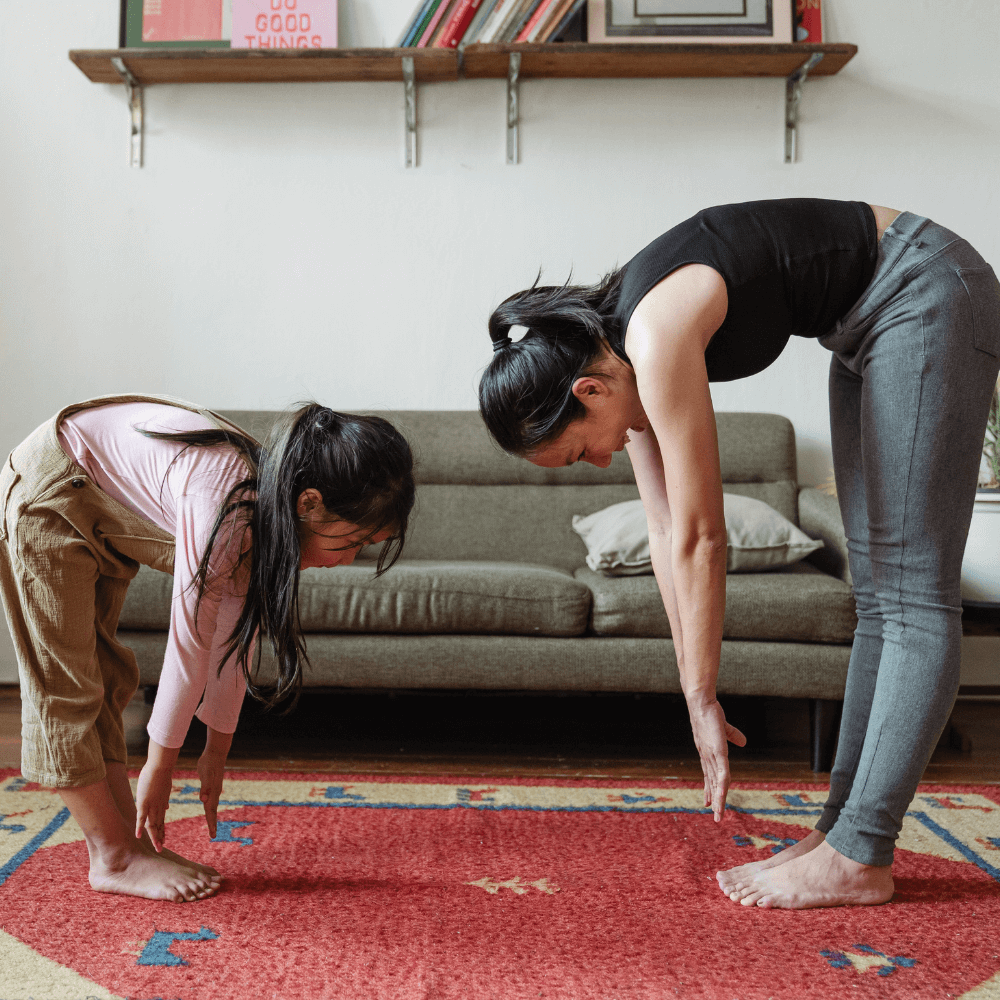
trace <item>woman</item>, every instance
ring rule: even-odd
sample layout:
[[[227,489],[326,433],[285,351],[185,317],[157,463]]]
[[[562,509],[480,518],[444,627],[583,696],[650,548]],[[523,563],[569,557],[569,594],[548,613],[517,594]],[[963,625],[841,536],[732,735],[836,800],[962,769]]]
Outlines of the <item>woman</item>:
[[[648,521],[653,568],[671,626],[683,688],[705,777],[705,802],[721,820],[729,781],[727,740],[743,746],[746,738],[727,722],[715,695],[725,598],[726,537],[716,434],[709,383],[751,376],[775,360],[791,335],[814,337],[833,352],[829,382],[833,457],[859,617],[850,663],[839,747],[826,806],[814,832],[768,861],[718,873],[720,888],[743,905],[803,907],[885,902],[892,896],[892,851],[908,804],[950,712],[958,685],[961,630],[960,568],[969,525],[990,398],[1000,364],[1000,286],[991,268],[967,242],[926,218],[864,203],[792,198],[709,208],[658,238],[622,268],[594,287],[533,287],[506,299],[489,320],[495,354],[480,383],[480,411],[493,437],[508,451],[550,468],[583,460],[605,468],[614,452],[627,447]],[[512,325],[529,330],[517,344],[507,336]]]
[[[180,902],[207,898],[219,890],[219,872],[164,849],[164,826],[174,766],[194,713],[207,725],[206,746],[198,765],[208,832],[214,838],[224,769],[245,689],[270,704],[299,689],[305,652],[297,610],[299,569],[349,564],[365,543],[389,541],[382,549],[376,571],[387,569],[401,551],[414,498],[411,450],[390,423],[376,417],[340,414],[312,402],[280,420],[266,448],[212,412],[177,400],[136,395],[100,398],[68,407],[40,427],[14,450],[0,474],[0,591],[15,644],[22,690],[22,776],[56,789],[83,832],[90,856],[90,883],[94,889]],[[149,748],[134,800],[128,778],[122,711],[137,689],[139,675],[135,655],[115,637],[125,593],[141,562],[174,574],[168,646],[149,726]],[[277,668],[276,688],[266,694],[254,681],[254,647],[258,634],[268,639]]]

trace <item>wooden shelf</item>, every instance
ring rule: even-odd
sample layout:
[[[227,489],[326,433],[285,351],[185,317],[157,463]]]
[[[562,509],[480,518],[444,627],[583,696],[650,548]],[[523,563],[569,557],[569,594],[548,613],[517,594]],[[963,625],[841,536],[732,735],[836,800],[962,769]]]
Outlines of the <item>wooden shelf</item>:
[[[69,57],[91,82],[125,85],[130,114],[129,162],[136,167],[142,166],[144,125],[143,92],[148,85],[190,83],[256,83],[382,81],[404,83],[404,163],[409,167],[417,163],[417,84],[483,78],[507,79],[507,163],[519,162],[519,81],[528,78],[602,79],[748,77],[783,77],[786,81],[785,120],[785,163],[796,159],[796,133],[802,85],[807,76],[828,76],[837,73],[858,51],[854,44],[797,44],[563,43],[471,45],[464,50],[404,48],[348,49],[148,49],[70,50]]]
[[[464,76],[468,78],[505,78],[508,73],[509,55],[514,52],[521,53],[520,78],[644,78],[787,77],[798,70],[814,53],[823,53],[823,58],[810,72],[811,77],[836,74],[858,51],[854,44],[682,44],[560,43],[556,44],[482,45],[469,46],[464,53]]]
[[[69,57],[92,82],[121,84],[123,80],[111,60],[120,58],[142,87],[159,84],[202,83],[403,81],[402,56],[413,57],[416,80],[421,83],[458,80],[458,57],[454,51],[437,49],[280,49],[276,50],[222,49],[124,49],[107,50],[70,50]]]
[[[561,43],[549,44],[472,45],[461,54],[449,49],[303,49],[291,50],[207,49],[126,49],[69,51],[69,57],[92,82],[121,84],[121,77],[110,60],[120,57],[141,86],[184,83],[403,81],[402,57],[413,57],[416,82],[438,82],[469,78],[507,78],[511,53],[521,53],[520,78],[597,78],[786,77],[798,70],[813,53],[821,52],[824,58],[809,72],[812,77],[836,74],[855,54],[858,46],[850,44],[616,44]]]

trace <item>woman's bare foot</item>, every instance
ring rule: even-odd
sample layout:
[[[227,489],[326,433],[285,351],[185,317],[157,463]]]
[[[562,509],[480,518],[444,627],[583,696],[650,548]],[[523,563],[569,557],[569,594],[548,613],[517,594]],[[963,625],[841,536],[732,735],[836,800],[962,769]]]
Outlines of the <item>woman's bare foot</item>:
[[[208,898],[219,890],[218,878],[201,873],[160,855],[151,854],[136,842],[135,848],[107,853],[96,859],[92,858],[89,876],[90,885],[97,891],[133,895],[151,899],[177,902],[192,901]]]
[[[751,886],[739,896],[740,905],[767,908],[807,908],[849,905],[876,905],[889,901],[895,891],[890,866],[878,867],[864,865],[843,856],[824,841],[812,850],[779,866],[759,871],[753,876]]]
[[[825,834],[817,830],[813,830],[804,838],[795,844],[791,845],[763,860],[753,862],[727,870],[717,872],[716,876],[721,890],[735,900],[741,898],[736,893],[750,886],[757,872],[776,867],[813,850],[825,840]]]

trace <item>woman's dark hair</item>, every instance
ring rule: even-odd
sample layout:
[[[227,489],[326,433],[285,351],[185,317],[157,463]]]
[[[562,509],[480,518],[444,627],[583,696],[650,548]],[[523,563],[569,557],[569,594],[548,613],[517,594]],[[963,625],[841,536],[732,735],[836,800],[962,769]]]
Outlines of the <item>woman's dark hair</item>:
[[[304,489],[316,489],[329,516],[359,526],[369,539],[388,529],[392,536],[380,547],[375,573],[380,576],[398,559],[405,541],[408,521],[415,499],[412,456],[408,443],[390,422],[376,416],[339,413],[315,403],[307,403],[277,421],[264,447],[234,427],[177,433],[142,431],[146,436],[202,447],[229,446],[237,450],[248,466],[248,476],[233,487],[222,502],[195,577],[200,601],[212,583],[211,559],[217,543],[239,548],[235,571],[248,581],[246,598],[218,671],[234,654],[252,695],[270,707],[291,694],[296,699],[302,682],[302,664],[309,661],[299,619],[298,590],[301,555],[297,501]],[[275,688],[257,683],[260,648],[254,665],[250,663],[257,636],[269,639],[276,663],[277,681]]]
[[[495,352],[479,383],[479,411],[491,435],[505,451],[522,457],[558,437],[569,423],[584,413],[583,405],[571,390],[576,379],[595,372],[594,364],[618,334],[615,312],[623,273],[617,269],[593,286],[539,286],[538,277],[532,286],[507,298],[491,315],[488,328]],[[522,339],[512,343],[508,333],[514,325],[528,328]]]

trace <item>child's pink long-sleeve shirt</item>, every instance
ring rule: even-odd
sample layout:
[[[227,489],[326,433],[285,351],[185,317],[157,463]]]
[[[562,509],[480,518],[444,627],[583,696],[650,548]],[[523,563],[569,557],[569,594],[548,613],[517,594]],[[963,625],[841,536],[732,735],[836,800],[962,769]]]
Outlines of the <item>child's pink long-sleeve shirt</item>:
[[[132,511],[174,535],[176,544],[169,636],[156,699],[147,730],[154,742],[171,749],[182,746],[193,715],[222,734],[235,732],[245,688],[244,677],[231,657],[219,677],[218,668],[230,635],[241,613],[244,597],[231,575],[241,544],[221,531],[213,550],[210,579],[194,620],[199,593],[194,578],[222,501],[233,486],[248,475],[247,467],[231,447],[193,447],[143,436],[136,427],[159,431],[190,431],[216,427],[201,414],[165,404],[138,402],[111,404],[82,410],[64,419],[59,430],[59,443],[74,462],[83,468],[98,487]]]

